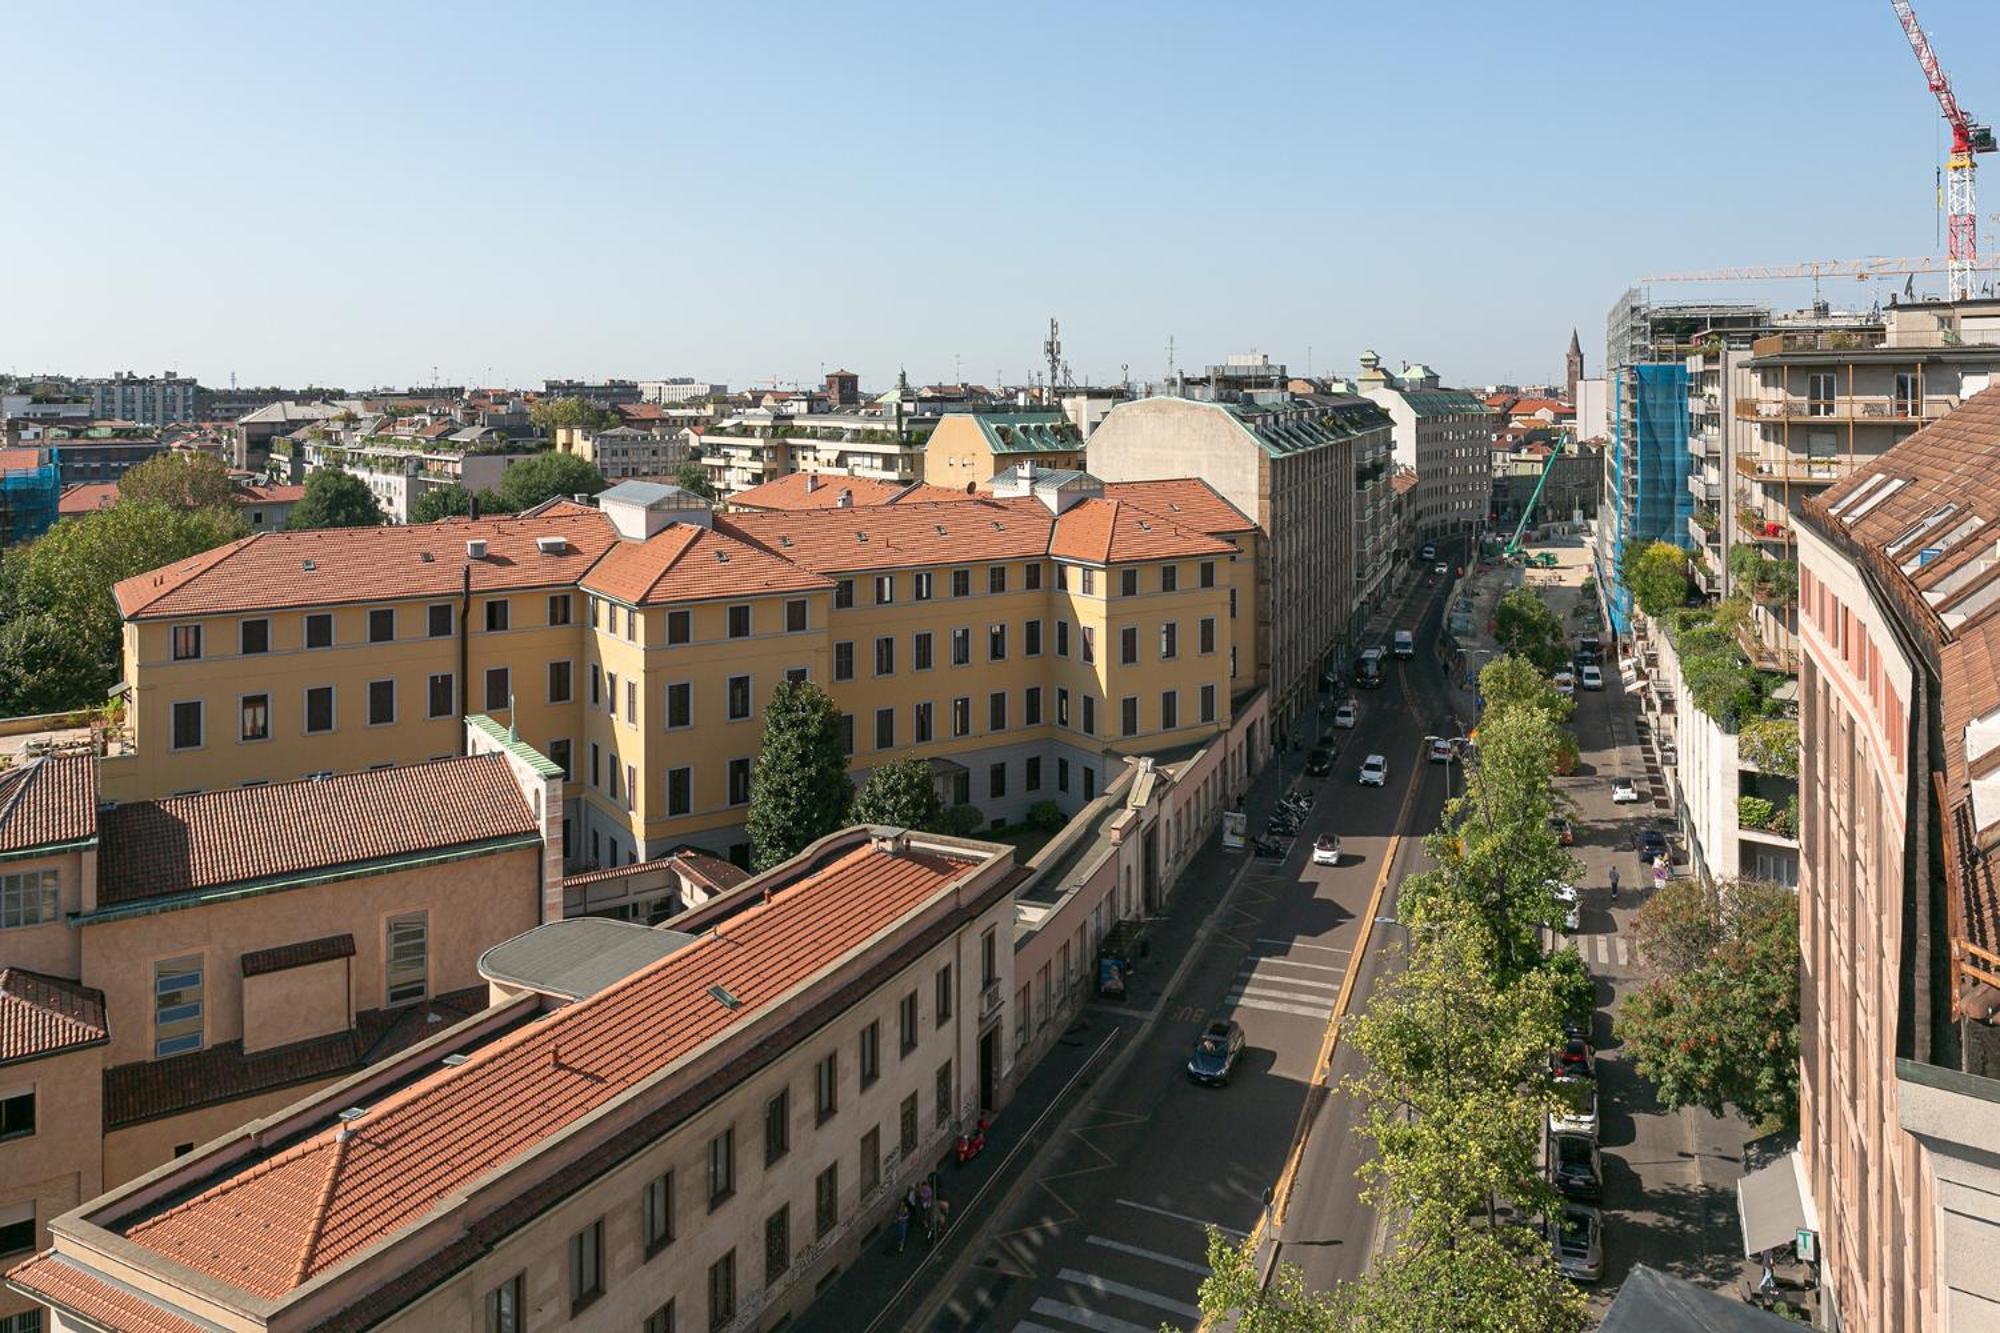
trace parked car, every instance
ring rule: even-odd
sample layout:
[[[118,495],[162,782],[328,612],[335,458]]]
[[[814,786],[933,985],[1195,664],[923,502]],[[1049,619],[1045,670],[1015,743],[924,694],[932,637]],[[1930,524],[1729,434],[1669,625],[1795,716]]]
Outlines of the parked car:
[[[1437,562],[1432,569],[1432,573],[1436,576],[1447,576],[1449,573],[1449,567],[1447,563],[1443,562]]]
[[[1587,691],[1601,691],[1604,687],[1603,675],[1599,667],[1592,662],[1581,666],[1580,677],[1581,688]]]
[[[1214,1086],[1226,1085],[1244,1048],[1244,1036],[1240,1025],[1231,1020],[1214,1020],[1199,1036],[1187,1064],[1187,1072],[1192,1080]]]
[[[1556,1134],[1551,1136],[1549,1146],[1549,1171],[1552,1182],[1560,1193],[1569,1198],[1595,1200],[1602,1197],[1602,1168],[1598,1144],[1594,1139],[1578,1134]]]
[[[1649,865],[1660,856],[1668,854],[1668,844],[1665,834],[1655,828],[1644,828],[1637,834],[1636,847],[1640,860]]]
[[[1326,749],[1314,749],[1307,756],[1304,766],[1305,773],[1310,776],[1326,776],[1330,770],[1333,757]]]
[[[1428,752],[1429,761],[1435,763],[1445,763],[1450,761],[1454,756],[1452,741],[1447,738],[1438,737],[1431,740]]]
[[[1561,915],[1562,929],[1572,934],[1580,929],[1580,896],[1576,887],[1551,880],[1547,885]]]
[[[1612,799],[1615,804],[1623,804],[1636,803],[1640,800],[1635,784],[1629,779],[1616,779],[1612,787]]]
[[[1576,682],[1574,674],[1569,669],[1561,669],[1554,673],[1553,679],[1556,690],[1565,697],[1571,697],[1575,694]]]
[[[1551,1241],[1559,1269],[1566,1277],[1579,1282],[1597,1282],[1603,1274],[1602,1223],[1598,1209],[1585,1204],[1565,1202],[1552,1228]]]
[[[1328,833],[1321,835],[1316,839],[1312,855],[1312,861],[1315,865],[1338,866],[1341,855],[1341,842],[1336,834]]]
[[[1570,1036],[1555,1054],[1552,1064],[1552,1071],[1556,1077],[1579,1076],[1595,1078],[1594,1061],[1594,1052],[1587,1039],[1581,1036]]]
[[[1547,822],[1550,829],[1556,834],[1560,846],[1573,846],[1575,840],[1573,826],[1569,820],[1561,816],[1550,816]]]
[[[1345,701],[1336,708],[1333,719],[1334,727],[1342,729],[1351,729],[1356,726],[1358,718],[1358,709],[1355,703],[1351,701]]]
[[[1378,753],[1366,756],[1359,770],[1358,777],[1359,784],[1381,787],[1386,785],[1386,758]]]
[[[1549,1132],[1557,1134],[1582,1134],[1596,1139],[1599,1129],[1597,1084],[1594,1079],[1574,1075],[1555,1078],[1554,1089],[1559,1105],[1548,1114]]]
[[[1434,561],[1436,557],[1436,545],[1428,542],[1422,545],[1419,551],[1419,560],[1426,562]]]

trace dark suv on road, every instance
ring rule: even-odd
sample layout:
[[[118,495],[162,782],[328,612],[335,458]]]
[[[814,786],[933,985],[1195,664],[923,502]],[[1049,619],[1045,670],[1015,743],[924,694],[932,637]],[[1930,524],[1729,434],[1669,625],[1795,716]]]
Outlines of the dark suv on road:
[[[1245,1041],[1241,1026],[1231,1020],[1217,1020],[1210,1023],[1198,1038],[1186,1067],[1191,1080],[1215,1086],[1226,1085],[1243,1050]]]

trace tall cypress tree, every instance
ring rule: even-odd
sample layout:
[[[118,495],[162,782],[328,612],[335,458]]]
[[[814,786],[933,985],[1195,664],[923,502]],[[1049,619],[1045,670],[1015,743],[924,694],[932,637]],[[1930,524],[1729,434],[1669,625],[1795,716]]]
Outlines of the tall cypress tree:
[[[754,869],[764,870],[789,858],[814,841],[846,825],[854,787],[848,776],[841,717],[830,695],[811,682],[780,681],[766,709],[762,742],[753,778],[747,828],[753,849]]]

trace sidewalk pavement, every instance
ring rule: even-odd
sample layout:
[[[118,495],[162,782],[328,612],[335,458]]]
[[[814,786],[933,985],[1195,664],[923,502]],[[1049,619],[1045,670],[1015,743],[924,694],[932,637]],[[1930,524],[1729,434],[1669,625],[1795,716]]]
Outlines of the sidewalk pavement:
[[[1145,959],[1130,975],[1124,1001],[1087,1000],[1063,1035],[1019,1082],[1005,1108],[992,1116],[982,1153],[960,1166],[949,1155],[935,1167],[939,1194],[951,1204],[950,1227],[935,1244],[927,1244],[915,1221],[902,1254],[896,1251],[893,1203],[864,1237],[861,1252],[790,1327],[793,1333],[882,1333],[906,1327],[929,1299],[952,1285],[952,1275],[985,1226],[1006,1204],[1010,1186],[1025,1178],[1034,1155],[1058,1134],[1070,1113],[1162,1009],[1166,988],[1187,955],[1202,943],[1205,929],[1250,852],[1223,850],[1218,833],[1190,861],[1167,900],[1165,913],[1150,920]],[[1254,780],[1244,799],[1251,829],[1260,828],[1281,793],[1281,766],[1273,760]]]

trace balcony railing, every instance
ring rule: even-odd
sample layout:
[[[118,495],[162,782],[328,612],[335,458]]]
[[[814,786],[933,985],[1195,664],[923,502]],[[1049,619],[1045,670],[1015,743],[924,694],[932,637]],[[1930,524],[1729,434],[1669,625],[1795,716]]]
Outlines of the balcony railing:
[[[1736,472],[1747,478],[1761,481],[1813,484],[1829,483],[1847,475],[1853,465],[1848,460],[1836,457],[1814,457],[1793,454],[1776,457],[1763,457],[1740,452],[1735,459]]]
[[[1817,399],[1806,397],[1772,398],[1737,398],[1734,415],[1741,420],[1772,421],[1812,421],[1832,423],[1867,422],[1896,423],[1934,420],[1949,413],[1960,404],[1954,395],[1929,395],[1920,400],[1889,395],[1859,395],[1837,394],[1831,398]]]

